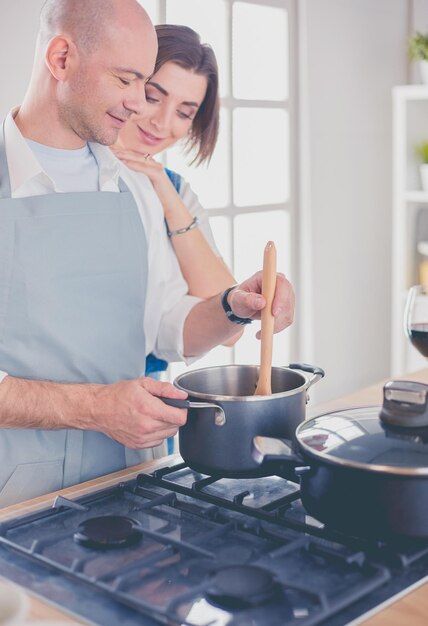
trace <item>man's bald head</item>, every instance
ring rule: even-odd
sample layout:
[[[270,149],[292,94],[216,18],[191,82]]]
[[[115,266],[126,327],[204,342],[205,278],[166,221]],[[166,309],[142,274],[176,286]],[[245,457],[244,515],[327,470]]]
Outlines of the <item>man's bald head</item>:
[[[56,124],[56,143],[51,145],[81,147],[81,141],[94,141],[108,146],[116,141],[118,132],[132,113],[140,113],[145,103],[145,83],[153,72],[158,48],[156,32],[145,10],[136,0],[45,0],[41,13],[40,26],[31,81],[16,120],[29,136],[42,143],[53,134],[52,121]],[[37,132],[32,131],[37,123]]]
[[[42,8],[40,16],[39,43],[44,46],[54,37],[61,34],[68,34],[83,52],[88,53],[98,48],[104,42],[110,26],[114,26],[116,20],[120,20],[124,12],[134,11],[138,13],[150,23],[147,14],[141,5],[135,0],[46,0]]]

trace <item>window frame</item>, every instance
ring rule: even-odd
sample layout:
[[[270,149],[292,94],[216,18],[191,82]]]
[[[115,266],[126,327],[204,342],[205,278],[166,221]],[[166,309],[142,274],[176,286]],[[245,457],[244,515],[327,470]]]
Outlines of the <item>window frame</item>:
[[[302,253],[299,253],[302,234],[301,216],[299,211],[300,191],[299,185],[300,177],[299,166],[300,162],[299,147],[300,124],[299,115],[299,88],[298,77],[299,73],[298,0],[224,0],[228,12],[227,29],[229,63],[232,64],[232,44],[233,30],[232,26],[233,8],[237,2],[254,5],[285,9],[288,13],[288,71],[289,77],[288,98],[281,100],[240,99],[233,96],[233,81],[232,70],[228,74],[228,91],[229,95],[221,98],[221,106],[224,114],[228,116],[229,130],[229,142],[228,149],[230,154],[228,176],[228,181],[231,192],[229,201],[226,206],[207,209],[210,217],[222,217],[228,219],[230,228],[229,257],[232,261],[231,270],[233,274],[235,216],[273,211],[286,212],[289,216],[290,229],[288,245],[290,250],[290,274],[288,278],[292,281],[297,298],[299,298],[302,269]],[[281,203],[270,204],[237,206],[233,199],[233,123],[234,111],[238,108],[267,108],[284,109],[289,117],[289,173],[290,187],[288,200]],[[299,355],[302,341],[299,341],[299,327],[297,319],[290,330],[290,355]],[[158,0],[159,23],[167,23],[167,4],[169,0]],[[231,362],[235,364],[235,351],[233,347]]]

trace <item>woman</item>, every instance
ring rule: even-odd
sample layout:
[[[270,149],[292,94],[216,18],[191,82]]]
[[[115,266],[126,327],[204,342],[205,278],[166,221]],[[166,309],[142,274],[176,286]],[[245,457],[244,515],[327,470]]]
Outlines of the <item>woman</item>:
[[[177,141],[185,139],[187,151],[195,153],[192,163],[199,165],[210,160],[217,142],[219,123],[218,69],[215,56],[209,45],[201,44],[199,35],[188,27],[176,25],[156,25],[159,48],[154,74],[146,86],[147,105],[145,114],[132,117],[120,133],[117,143],[112,148],[117,157],[129,167],[148,176],[161,202],[164,212],[167,230],[191,295],[205,298],[215,295],[236,282],[216,249],[207,214],[188,184],[177,174],[163,167],[153,156],[174,145]],[[146,373],[160,370],[160,362],[154,363],[152,355],[148,360]],[[234,344],[241,334],[242,329],[229,344]]]

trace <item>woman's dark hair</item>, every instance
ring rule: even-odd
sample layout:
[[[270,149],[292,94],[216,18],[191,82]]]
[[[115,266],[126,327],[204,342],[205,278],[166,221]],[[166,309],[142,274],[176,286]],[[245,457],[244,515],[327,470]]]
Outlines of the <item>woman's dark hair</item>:
[[[193,120],[186,146],[187,152],[197,152],[192,162],[199,165],[205,161],[209,161],[213,153],[217,141],[219,129],[219,113],[220,107],[218,77],[218,68],[215,55],[211,47],[207,44],[202,44],[199,35],[189,27],[178,25],[165,25],[156,25],[159,48],[155,68],[155,73],[167,62],[172,62],[199,75],[205,76],[207,80],[207,90],[204,99]]]

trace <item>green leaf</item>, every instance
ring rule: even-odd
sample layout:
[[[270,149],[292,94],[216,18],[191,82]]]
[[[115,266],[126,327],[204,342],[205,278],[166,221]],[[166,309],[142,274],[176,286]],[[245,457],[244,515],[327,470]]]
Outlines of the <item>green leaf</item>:
[[[408,41],[408,55],[411,60],[417,60],[428,61],[428,34],[424,34],[417,31]]]
[[[421,160],[423,164],[428,164],[428,140],[427,142],[423,142],[417,145],[416,147],[416,151]]]

